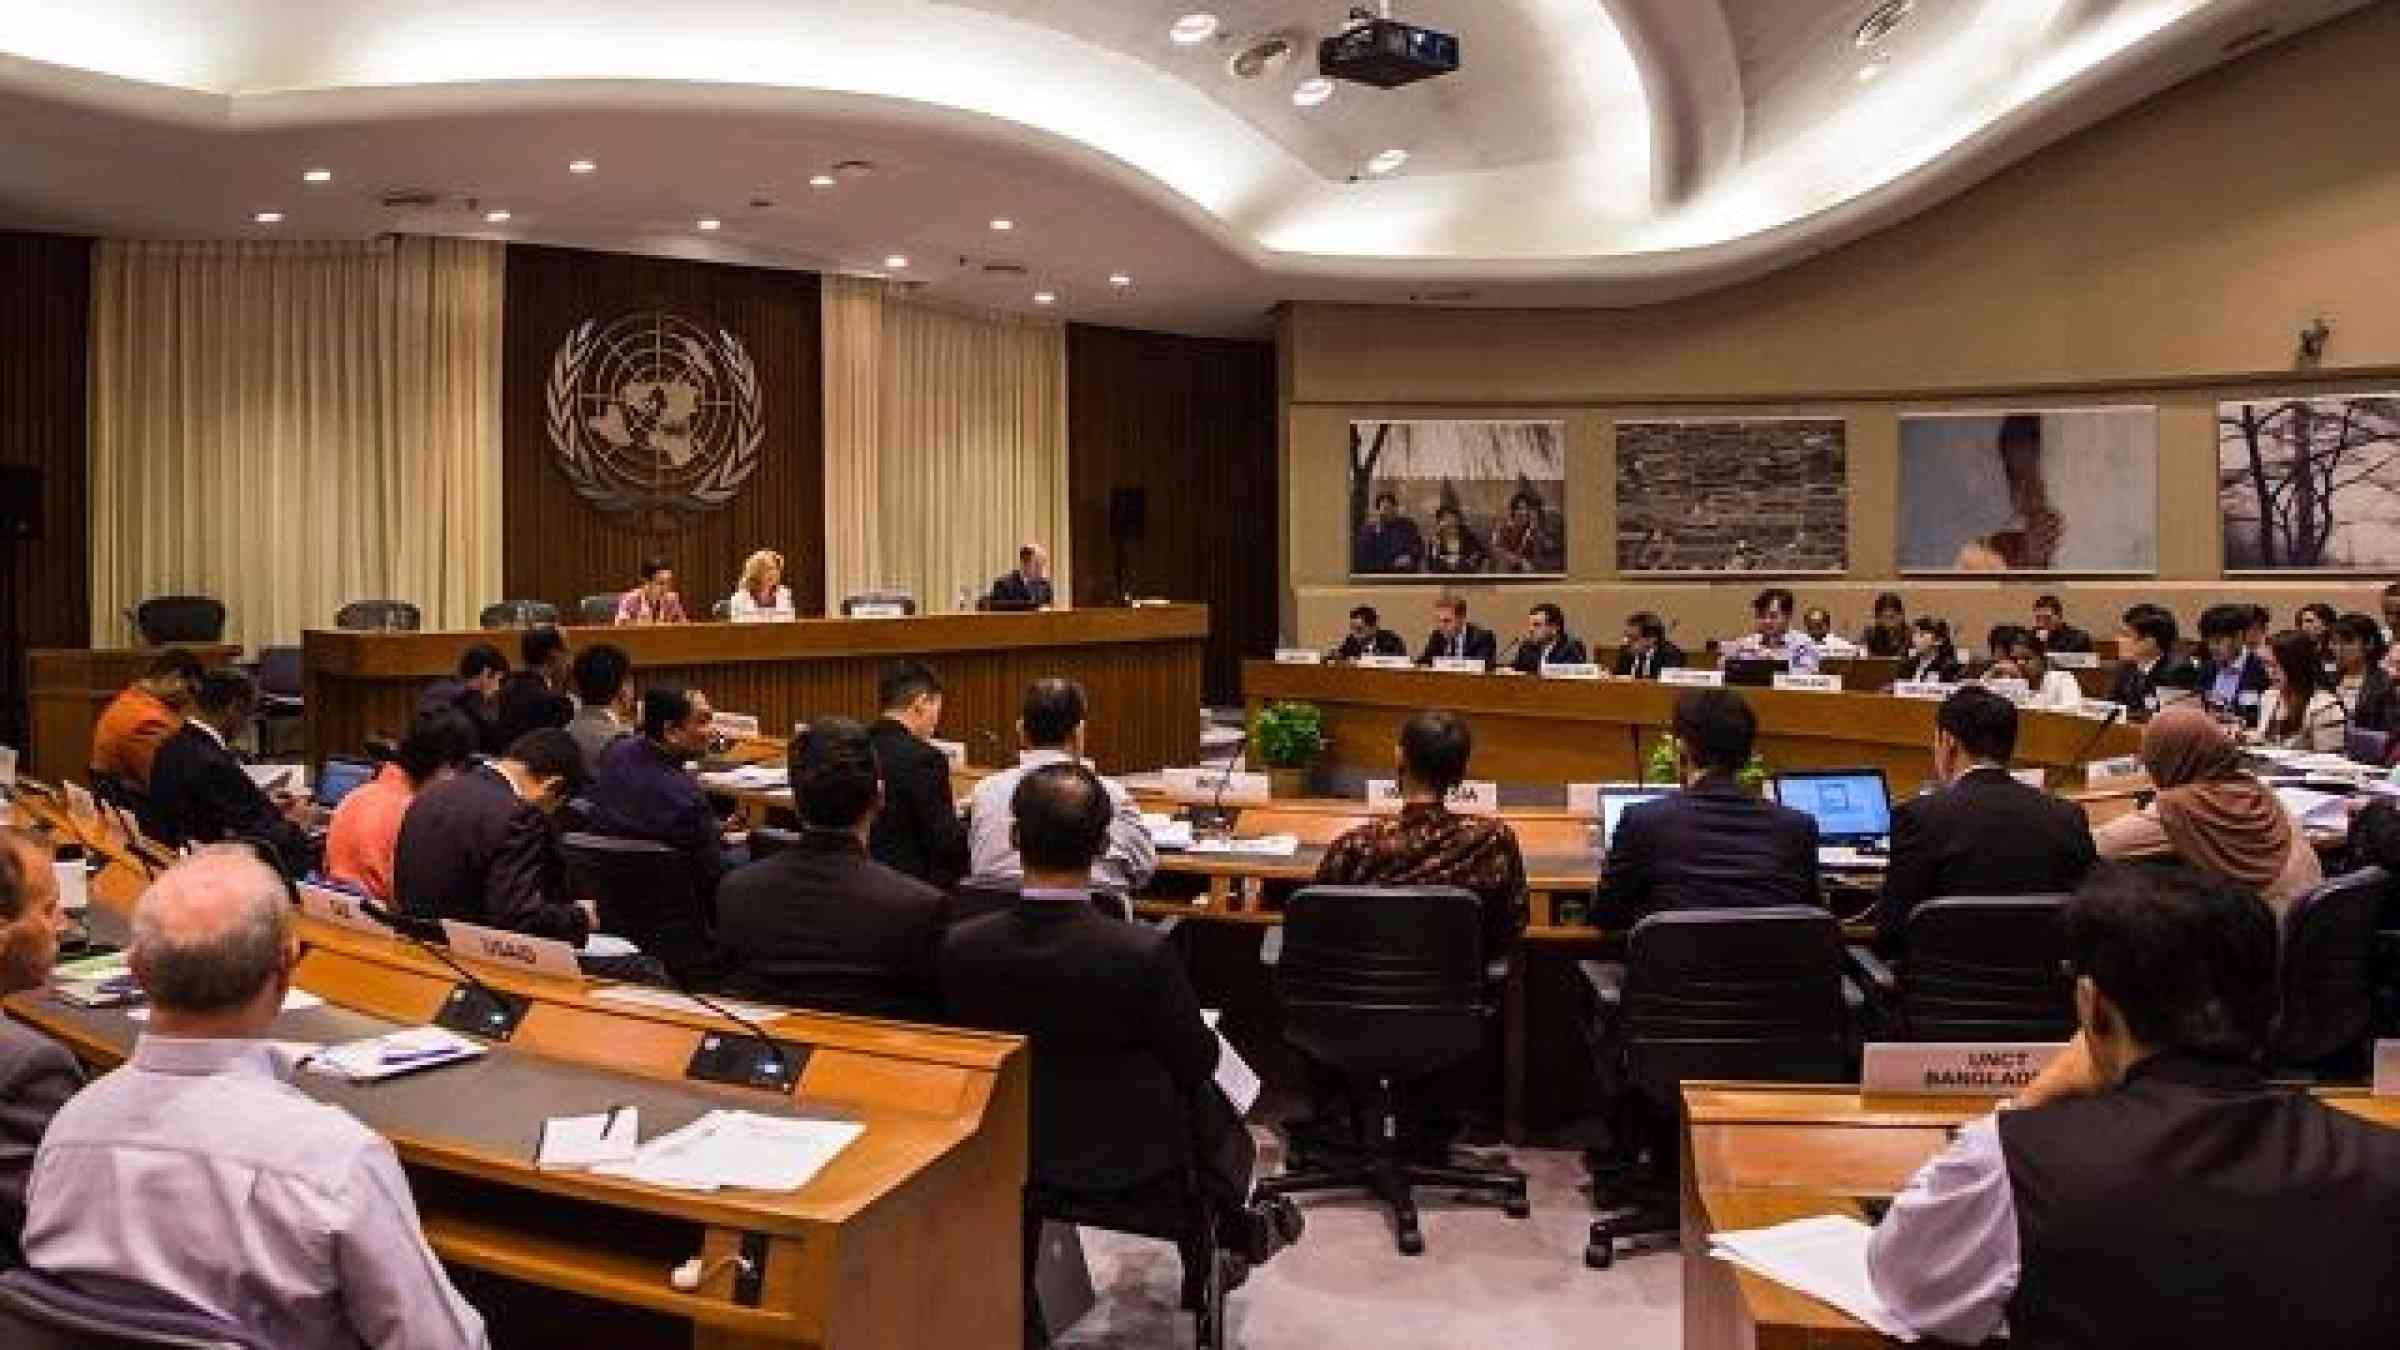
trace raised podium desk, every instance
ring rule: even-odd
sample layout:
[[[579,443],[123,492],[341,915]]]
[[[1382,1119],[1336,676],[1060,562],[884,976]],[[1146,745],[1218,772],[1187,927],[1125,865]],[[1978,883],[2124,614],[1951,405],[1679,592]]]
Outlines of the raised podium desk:
[[[883,666],[900,657],[927,660],[946,686],[942,737],[966,743],[972,761],[996,765],[1017,748],[1014,728],[1027,684],[1046,675],[1080,680],[1091,703],[1087,751],[1110,773],[1126,773],[1196,760],[1209,609],[1201,604],[1158,606],[741,624],[720,623],[564,629],[571,647],[613,642],[631,656],[636,684],[666,683],[702,689],[719,710],[754,715],[768,738],[788,738],[794,723],[830,713],[871,721],[879,712],[876,685]],[[304,636],[309,762],[356,749],[368,735],[403,731],[427,683],[454,673],[461,654],[474,643],[493,643],[514,663],[518,634],[509,631],[424,633],[309,630]]]

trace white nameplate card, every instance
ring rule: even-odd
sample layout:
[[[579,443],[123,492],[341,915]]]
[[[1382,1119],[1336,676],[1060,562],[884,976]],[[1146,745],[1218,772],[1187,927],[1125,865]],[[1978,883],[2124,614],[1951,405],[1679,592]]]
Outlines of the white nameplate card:
[[[301,910],[305,915],[338,927],[380,937],[393,937],[392,930],[365,914],[358,897],[331,888],[302,882],[298,887]]]
[[[2036,790],[2047,790],[2047,771],[2039,766],[2010,770],[2011,776],[2019,782]]]
[[[77,820],[98,820],[100,816],[96,800],[89,790],[71,781],[63,781],[62,786],[69,811]]]
[[[2069,671],[2099,668],[2099,658],[2094,652],[2065,652],[2051,651],[2046,656],[2046,663],[2052,668]]]
[[[1311,648],[1292,648],[1280,647],[1275,650],[1274,659],[1276,663],[1290,665],[1317,665],[1323,663],[1323,653]]]
[[[1597,681],[1603,678],[1601,667],[1594,663],[1584,662],[1580,663],[1543,663],[1539,668],[1540,677],[1546,679],[1584,681]]]
[[[0,789],[13,789],[16,783],[19,752],[15,747],[0,744]]]
[[[2032,692],[2029,684],[2023,678],[1985,678],[1981,683],[1984,688],[2017,704],[2022,704],[2030,698]]]
[[[756,716],[725,712],[716,712],[713,717],[710,728],[712,735],[735,741],[755,739],[760,735],[760,722]]]
[[[1954,686],[1937,681],[1904,681],[1895,681],[1892,688],[1893,695],[1900,698],[1933,701],[1945,700],[1954,690]]]
[[[2012,1096],[2026,1086],[2065,1048],[2064,1043],[1870,1043],[1865,1046],[1861,1080],[1863,1095],[1959,1096]]]
[[[1570,815],[1590,819],[1597,819],[1601,812],[1600,801],[1603,785],[1598,783],[1568,783],[1567,788],[1567,808]]]
[[[1774,689],[1816,692],[1841,692],[1843,688],[1841,677],[1836,674],[1796,672],[1787,672],[1774,673],[1773,684]]]
[[[1432,669],[1438,672],[1482,674],[1486,671],[1486,664],[1482,658],[1457,657],[1436,657],[1432,663]]]
[[[1465,780],[1453,787],[1445,797],[1445,804],[1450,811],[1463,815],[1494,815],[1498,813],[1497,784],[1488,780]],[[1397,780],[1371,779],[1366,782],[1367,801],[1371,810],[1380,814],[1394,814],[1401,810],[1404,798]]]
[[[927,743],[941,752],[944,756],[950,768],[954,772],[964,767],[967,761],[967,748],[965,743],[934,738],[928,738]]]
[[[548,977],[574,980],[582,977],[574,948],[565,942],[444,919],[442,923],[446,943],[455,955]]]
[[[2113,716],[2121,717],[2125,706],[2114,701],[2085,698],[2079,701],[2074,710],[2077,716],[2097,720],[2106,720]]]
[[[1170,767],[1161,772],[1166,795],[1180,801],[1249,805],[1264,804],[1270,801],[1270,779],[1265,773],[1235,772],[1206,768]]]
[[[58,906],[63,911],[71,914],[84,912],[89,906],[88,874],[85,860],[79,856],[75,858],[54,861],[53,865],[58,893]]]
[[[1657,680],[1660,684],[1699,687],[1722,687],[1724,682],[1723,670],[1688,667],[1673,667],[1658,672]]]
[[[2400,1097],[2400,1040],[2378,1040],[2374,1046],[2372,1095],[2378,1097]]]
[[[849,618],[885,619],[906,617],[906,608],[902,604],[888,601],[853,602],[849,610]]]
[[[1405,654],[1366,654],[1358,658],[1356,664],[1363,668],[1405,670],[1413,668],[1414,662]]]
[[[2086,776],[2087,785],[2096,786],[2145,776],[2147,771],[2138,755],[2126,755],[2087,763]]]

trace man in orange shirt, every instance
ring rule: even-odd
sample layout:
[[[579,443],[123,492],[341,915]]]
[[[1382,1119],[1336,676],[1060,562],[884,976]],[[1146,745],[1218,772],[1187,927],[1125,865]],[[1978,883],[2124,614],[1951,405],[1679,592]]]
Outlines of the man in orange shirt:
[[[404,816],[420,789],[471,765],[478,743],[476,729],[465,715],[451,708],[436,708],[419,714],[400,744],[396,760],[383,766],[375,779],[346,795],[332,816],[325,857],[325,872],[335,882],[356,888],[377,901],[390,904],[393,890],[392,873],[396,844]]]
[[[96,724],[89,763],[93,772],[110,774],[146,790],[153,765],[159,747],[180,729],[193,692],[203,675],[202,663],[187,649],[169,647],[156,654],[142,676],[113,699]]]

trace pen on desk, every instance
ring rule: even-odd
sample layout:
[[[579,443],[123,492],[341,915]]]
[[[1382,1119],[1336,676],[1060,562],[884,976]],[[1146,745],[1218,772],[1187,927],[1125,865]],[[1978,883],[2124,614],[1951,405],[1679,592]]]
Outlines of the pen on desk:
[[[608,1109],[603,1128],[602,1135],[604,1139],[613,1134],[615,1124],[620,1115],[627,1107],[621,1103],[611,1105]]]

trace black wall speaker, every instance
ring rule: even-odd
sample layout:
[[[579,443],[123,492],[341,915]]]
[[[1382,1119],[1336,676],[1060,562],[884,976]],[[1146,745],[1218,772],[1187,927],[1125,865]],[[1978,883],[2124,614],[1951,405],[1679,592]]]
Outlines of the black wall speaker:
[[[41,535],[43,474],[42,469],[26,466],[0,466],[0,541],[39,539]]]
[[[1109,502],[1109,529],[1112,540],[1120,542],[1139,540],[1146,531],[1147,503],[1146,490],[1138,487],[1116,487],[1111,490]]]

